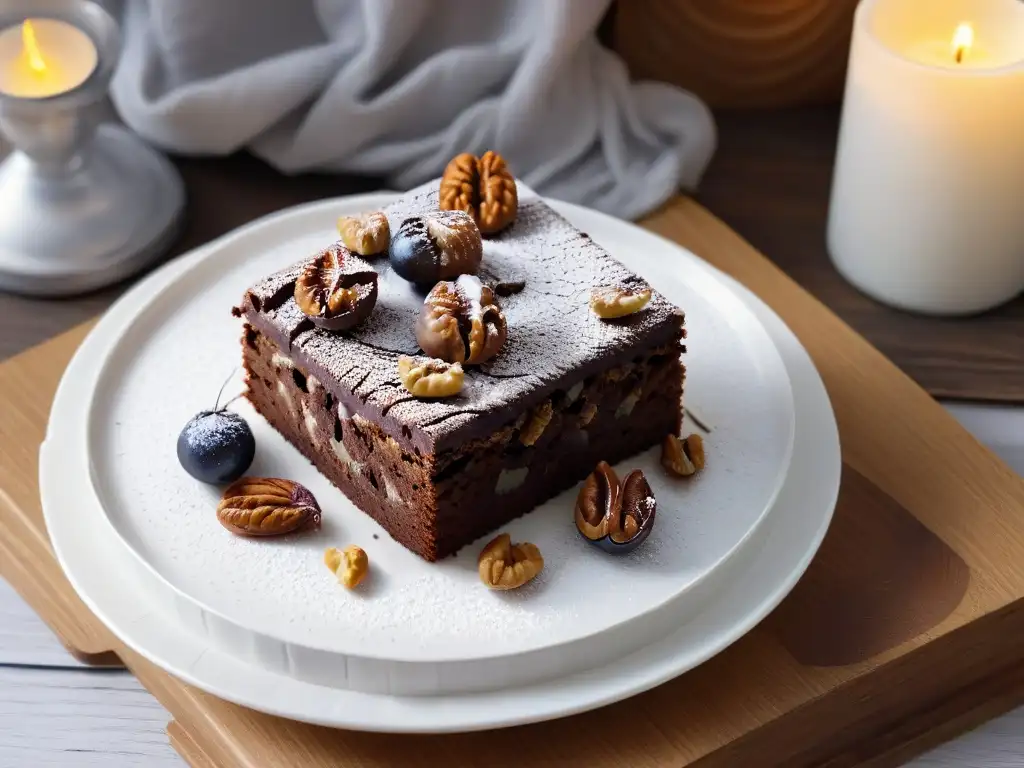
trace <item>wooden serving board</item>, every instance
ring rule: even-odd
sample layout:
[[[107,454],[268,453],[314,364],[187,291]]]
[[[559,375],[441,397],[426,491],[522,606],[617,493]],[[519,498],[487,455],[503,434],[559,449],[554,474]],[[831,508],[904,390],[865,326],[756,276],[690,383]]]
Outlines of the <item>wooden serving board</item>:
[[[826,384],[839,422],[844,458],[843,482],[834,524],[808,573],[778,610],[733,647],[692,672],[633,699],[586,714],[532,726],[464,735],[407,737],[347,732],[289,722],[233,705],[189,687],[121,645],[80,603],[54,561],[41,517],[37,487],[37,454],[52,397],[63,368],[88,329],[82,326],[0,365],[0,570],[77,656],[99,662],[123,661],[174,716],[168,735],[193,767],[283,768],[287,766],[579,766],[772,766],[835,768],[897,765],[914,754],[1024,700],[1024,657],[1019,640],[1024,632],[1024,481],[981,446],[905,375],[728,228],[694,202],[677,197],[645,225],[681,243],[748,285],[779,313],[808,348]]]

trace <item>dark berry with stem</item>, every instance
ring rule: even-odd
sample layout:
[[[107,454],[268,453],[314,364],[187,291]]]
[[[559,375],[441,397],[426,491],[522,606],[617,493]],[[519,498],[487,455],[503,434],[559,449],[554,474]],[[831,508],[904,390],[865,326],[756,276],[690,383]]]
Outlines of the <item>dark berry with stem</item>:
[[[240,415],[226,410],[228,403],[220,407],[220,398],[230,378],[221,387],[213,410],[200,412],[187,423],[178,436],[177,445],[177,457],[182,466],[191,476],[205,483],[220,484],[232,482],[242,476],[252,463],[255,453],[255,439],[247,422]]]

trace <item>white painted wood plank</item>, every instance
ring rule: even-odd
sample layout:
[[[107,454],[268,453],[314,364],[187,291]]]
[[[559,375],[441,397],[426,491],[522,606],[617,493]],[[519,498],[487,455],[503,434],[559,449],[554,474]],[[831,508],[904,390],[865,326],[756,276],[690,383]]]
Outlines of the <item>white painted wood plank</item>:
[[[981,442],[1000,457],[1019,474],[1024,475],[1024,407],[1016,406],[1004,406],[951,402],[947,402],[943,405],[957,420]]]
[[[989,723],[908,763],[906,768],[1021,768],[1024,764],[1024,706]]]
[[[0,666],[9,664],[66,667],[83,666],[67,652],[45,625],[7,582],[0,578]]]
[[[169,745],[165,732],[169,716],[154,698],[126,671],[119,671],[0,668],[0,766],[43,768],[91,768],[95,766],[145,766],[155,768],[182,768],[183,762]]]

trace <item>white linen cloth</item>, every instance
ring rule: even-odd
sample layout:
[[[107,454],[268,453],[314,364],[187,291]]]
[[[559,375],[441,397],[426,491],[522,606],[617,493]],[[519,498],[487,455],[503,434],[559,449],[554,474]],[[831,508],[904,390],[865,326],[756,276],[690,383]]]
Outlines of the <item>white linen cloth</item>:
[[[694,95],[663,83],[631,83],[621,61],[596,41],[595,30],[610,0],[126,0],[122,7],[124,54],[112,87],[112,98],[123,120],[144,138],[179,154],[219,155],[247,148],[284,172],[323,170],[381,175],[402,190],[438,175],[454,154],[494,149],[504,155],[514,173],[543,194],[580,203],[626,218],[634,218],[656,207],[678,188],[696,185],[715,147],[715,130],[709,111]]]

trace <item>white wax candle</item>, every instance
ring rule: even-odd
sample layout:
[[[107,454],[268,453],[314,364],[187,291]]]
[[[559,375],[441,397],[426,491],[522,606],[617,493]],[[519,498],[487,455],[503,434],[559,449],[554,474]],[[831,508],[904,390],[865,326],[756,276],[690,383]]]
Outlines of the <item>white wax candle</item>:
[[[81,85],[95,70],[98,59],[96,46],[86,33],[68,23],[56,19],[38,18],[0,31],[0,92],[10,96],[25,98],[44,98],[69,91]]]
[[[1017,0],[862,0],[856,14],[828,225],[828,243],[833,263],[852,283],[879,300],[905,309],[938,314],[964,314],[991,308],[1024,291],[1024,3]]]

